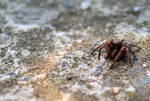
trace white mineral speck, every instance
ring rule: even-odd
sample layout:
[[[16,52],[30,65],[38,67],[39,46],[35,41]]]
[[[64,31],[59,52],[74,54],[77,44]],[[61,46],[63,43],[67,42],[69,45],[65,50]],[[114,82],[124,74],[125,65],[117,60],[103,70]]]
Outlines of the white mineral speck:
[[[144,62],[143,67],[147,67],[147,64],[145,63]]]
[[[135,88],[131,86],[125,90],[128,92],[134,92],[135,90]]]
[[[86,10],[86,9],[90,8],[91,2],[91,0],[84,0],[81,4],[81,8],[82,10]]]
[[[22,53],[23,56],[26,57],[30,55],[30,52],[27,50],[23,50]]]
[[[146,73],[149,78],[150,78],[150,71],[147,70]]]

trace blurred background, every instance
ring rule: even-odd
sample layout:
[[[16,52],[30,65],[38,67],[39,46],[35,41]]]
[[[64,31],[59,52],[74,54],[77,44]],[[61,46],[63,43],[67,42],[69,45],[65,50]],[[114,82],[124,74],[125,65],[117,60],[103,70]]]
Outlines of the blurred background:
[[[150,0],[0,0],[0,101],[150,101],[150,33]],[[91,56],[90,54],[91,50],[106,40],[115,37],[121,39],[123,38],[129,42],[142,47],[141,51],[135,51],[138,61],[133,61],[133,67],[130,67],[128,62],[121,61],[114,70],[110,70],[109,67],[112,61],[105,61],[103,54],[100,61],[97,60],[97,55]]]

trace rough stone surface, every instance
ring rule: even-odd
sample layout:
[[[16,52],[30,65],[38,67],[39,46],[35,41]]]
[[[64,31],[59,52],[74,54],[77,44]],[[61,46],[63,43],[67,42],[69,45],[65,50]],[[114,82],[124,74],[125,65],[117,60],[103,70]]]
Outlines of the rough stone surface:
[[[149,101],[150,99],[150,5],[150,0],[70,0],[0,0],[0,78],[0,101]],[[93,49],[110,38],[117,38],[121,39],[124,38],[126,42],[135,44],[142,48],[139,52],[136,48],[132,48],[139,60],[136,60],[132,57],[133,66],[131,67],[128,60],[120,61],[116,64],[115,68],[111,70],[109,68],[112,62],[112,61],[105,60],[105,50],[102,50],[101,60],[97,59],[98,54],[96,51],[94,55],[90,54]]]

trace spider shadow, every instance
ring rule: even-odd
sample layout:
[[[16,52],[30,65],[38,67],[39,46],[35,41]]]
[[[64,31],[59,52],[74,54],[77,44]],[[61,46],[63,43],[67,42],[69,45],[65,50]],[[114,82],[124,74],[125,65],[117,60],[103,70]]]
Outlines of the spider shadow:
[[[124,57],[120,58],[120,60],[116,62],[115,63],[115,64],[112,69],[114,69],[118,67],[119,65],[119,67],[122,66],[126,66],[129,65],[127,66],[132,67],[135,62],[136,61],[138,61],[132,56],[131,55],[132,66],[129,61],[130,61],[128,57],[129,56],[122,56]],[[111,58],[107,59],[106,58],[105,56],[105,59],[109,62],[111,62],[112,63],[114,59],[109,59]]]

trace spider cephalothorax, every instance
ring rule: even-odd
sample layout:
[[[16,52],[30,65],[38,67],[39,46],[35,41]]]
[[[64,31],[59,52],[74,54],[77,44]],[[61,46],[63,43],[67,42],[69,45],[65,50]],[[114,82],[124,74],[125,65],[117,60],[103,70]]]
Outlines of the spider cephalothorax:
[[[122,40],[116,39],[111,39],[109,40],[108,40],[100,45],[95,49],[92,51],[92,54],[96,51],[98,50],[99,51],[98,60],[100,60],[101,50],[102,49],[105,47],[106,47],[106,59],[114,59],[112,64],[110,68],[113,68],[114,64],[114,63],[118,61],[126,55],[128,56],[130,63],[130,65],[132,65],[130,53],[129,55],[129,52],[133,54],[131,55],[133,55],[135,59],[137,59],[134,53],[131,48],[133,45],[133,47],[137,47],[137,48],[141,49],[141,48],[135,45],[126,43],[125,43],[123,38]]]

